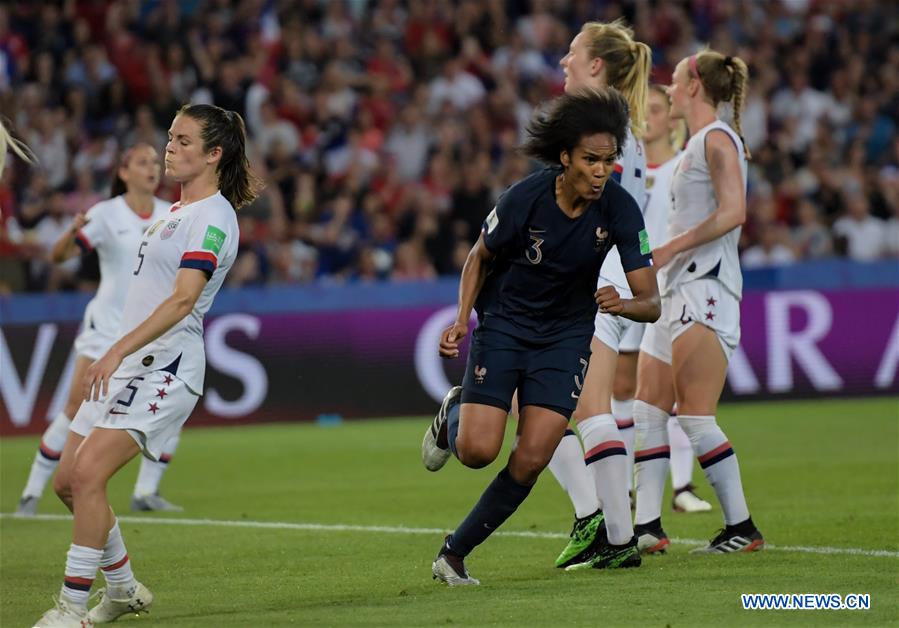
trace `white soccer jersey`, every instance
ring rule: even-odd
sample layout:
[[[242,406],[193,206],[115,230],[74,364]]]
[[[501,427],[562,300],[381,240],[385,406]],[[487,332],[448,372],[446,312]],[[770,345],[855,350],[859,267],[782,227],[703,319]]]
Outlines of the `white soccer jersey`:
[[[650,246],[654,249],[668,240],[668,226],[669,214],[672,203],[671,197],[673,176],[680,157],[680,153],[660,165],[647,164],[646,181],[646,199],[643,211],[644,219],[649,238]]]
[[[621,156],[616,163],[614,176],[621,185],[637,202],[638,207],[643,208],[646,194],[645,183],[646,164],[644,148],[642,142],[635,137],[629,127]],[[601,270],[598,286],[614,285],[620,288],[628,289],[628,285],[617,248],[613,247],[608,251]]]
[[[705,140],[708,133],[716,128],[726,132],[733,141],[737,150],[741,169],[743,190],[745,196],[747,183],[747,163],[742,143],[738,135],[724,121],[716,120],[691,137],[684,150],[674,176],[672,188],[673,203],[669,220],[668,237],[672,238],[702,222],[716,210],[718,206],[705,153]],[[742,277],[739,264],[738,245],[741,229],[737,227],[719,238],[678,254],[660,271],[658,276],[660,289],[663,296],[680,284],[696,279],[711,276],[715,277],[739,300],[742,294]]]
[[[123,196],[117,196],[92,206],[86,214],[89,220],[76,236],[76,243],[84,252],[97,251],[100,269],[100,282],[96,295],[88,304],[85,311],[83,332],[91,330],[113,340],[118,337],[122,312],[129,285],[133,276],[133,260],[145,230],[168,211],[171,204],[155,197],[152,213],[145,218],[140,217],[127,205]]]
[[[218,192],[210,197],[181,207],[173,207],[172,211],[149,228],[140,244],[132,263],[133,277],[124,308],[121,330],[127,334],[145,320],[172,293],[177,272],[182,268],[198,269],[207,273],[209,279],[192,311],[163,335],[126,358],[114,377],[133,377],[145,372],[166,369],[183,381],[195,393],[202,394],[205,370],[205,355],[203,339],[203,320],[237,255],[239,234],[236,213],[231,204]]]

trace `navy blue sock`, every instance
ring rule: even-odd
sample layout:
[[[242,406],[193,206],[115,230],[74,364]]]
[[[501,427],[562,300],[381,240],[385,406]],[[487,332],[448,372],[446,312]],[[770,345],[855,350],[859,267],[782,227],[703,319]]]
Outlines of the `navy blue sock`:
[[[461,403],[457,403],[448,409],[447,414],[447,439],[449,448],[455,457],[458,459],[458,454],[455,443],[458,435]]]
[[[451,552],[462,557],[466,556],[514,513],[530,492],[532,487],[519,484],[510,475],[507,468],[503,468],[483,493],[477,503],[465,519],[448,539],[448,545]]]

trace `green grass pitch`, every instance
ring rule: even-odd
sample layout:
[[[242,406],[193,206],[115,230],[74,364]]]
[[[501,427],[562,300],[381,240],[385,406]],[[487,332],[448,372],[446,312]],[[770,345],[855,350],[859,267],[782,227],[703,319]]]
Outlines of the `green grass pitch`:
[[[773,548],[751,555],[701,557],[688,555],[689,543],[674,543],[667,556],[647,558],[640,569],[569,574],[552,567],[573,519],[567,498],[547,472],[528,500],[500,531],[539,533],[529,537],[495,535],[470,556],[466,564],[483,586],[452,590],[431,580],[430,563],[442,540],[440,531],[457,525],[505,460],[505,453],[490,469],[471,471],[451,460],[442,472],[431,475],[419,465],[419,440],[430,418],[348,422],[334,427],[283,425],[187,430],[163,485],[163,495],[187,508],[184,513],[123,522],[122,529],[137,576],[157,594],[151,614],[119,621],[125,626],[224,626],[471,625],[543,626],[576,625],[633,626],[786,625],[899,625],[899,399],[884,398],[726,405],[719,418],[737,452],[752,516]],[[0,626],[30,626],[49,606],[61,583],[72,524],[63,520],[18,520],[5,515],[0,521]],[[870,593],[870,611],[743,611],[739,593],[832,593]],[[0,511],[13,511],[39,439],[7,438],[0,442]],[[673,514],[665,504],[664,529],[676,539],[707,539],[721,526],[721,510],[695,515]],[[112,505],[125,517],[136,470],[132,462],[109,487]],[[40,512],[61,514],[65,511],[48,488]],[[693,475],[702,496],[715,501],[697,465]],[[279,522],[312,526],[262,527],[251,522]],[[857,548],[857,553],[824,553],[827,548]],[[190,526],[166,523],[173,518],[195,520]],[[812,551],[784,550],[777,546],[818,548]],[[244,522],[246,526],[220,525],[221,521]]]

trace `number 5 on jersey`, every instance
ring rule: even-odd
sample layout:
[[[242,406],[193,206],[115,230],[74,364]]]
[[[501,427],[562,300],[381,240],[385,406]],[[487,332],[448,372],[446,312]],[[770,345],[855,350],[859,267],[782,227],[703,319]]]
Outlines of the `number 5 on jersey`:
[[[142,241],[139,248],[138,253],[139,262],[137,267],[133,273],[134,276],[138,275],[142,267],[144,259],[143,249],[148,243],[148,241]]]

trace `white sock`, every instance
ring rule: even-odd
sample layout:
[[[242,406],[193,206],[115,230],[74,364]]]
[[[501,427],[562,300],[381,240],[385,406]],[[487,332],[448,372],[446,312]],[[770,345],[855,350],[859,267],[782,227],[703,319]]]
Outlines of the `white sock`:
[[[86,608],[91,587],[104,550],[77,545],[72,543],[67,554],[64,583],[61,590],[61,595],[73,605],[82,608]]]
[[[676,417],[671,417],[668,422],[668,437],[671,449],[671,459],[670,464],[672,488],[676,490],[683,488],[691,484],[694,459],[694,453],[690,441]]]
[[[110,530],[107,541],[99,564],[105,578],[110,595],[114,599],[129,599],[133,594],[136,584],[131,565],[119,526],[117,518],[114,525]]]
[[[634,406],[634,399],[620,400],[612,398],[611,403],[612,414],[614,418],[627,452],[628,468],[627,474],[628,490],[633,490],[634,462],[635,423],[633,410]]]
[[[633,530],[626,476],[628,468],[626,450],[612,414],[603,414],[588,418],[578,425],[585,451],[585,462],[593,477],[599,499],[603,506],[609,542],[614,545],[619,545],[629,542],[633,536]]]
[[[157,494],[162,477],[166,471],[179,442],[180,438],[180,431],[167,442],[158,461],[152,461],[145,457],[142,457],[139,473],[135,485],[133,494],[136,496],[143,496]]]
[[[635,523],[645,524],[660,518],[665,483],[668,473],[670,450],[668,440],[667,424],[669,416],[667,412],[642,401],[636,401],[634,405],[634,413],[636,424],[636,443],[635,462],[637,494]]]
[[[727,525],[732,525],[745,521],[750,516],[744,495],[737,458],[727,438],[718,425],[714,416],[689,416],[679,415],[678,420],[691,442],[693,449],[697,452],[699,462],[721,505]]]
[[[35,456],[26,485],[21,496],[30,496],[41,497],[46,486],[58,465],[61,454],[67,438],[71,420],[61,411],[43,433],[38,451]]]
[[[576,517],[581,519],[595,513],[599,508],[593,480],[584,462],[584,453],[577,435],[572,430],[566,430],[565,434],[556,449],[550,461],[548,466],[553,475],[568,495],[575,510]]]

